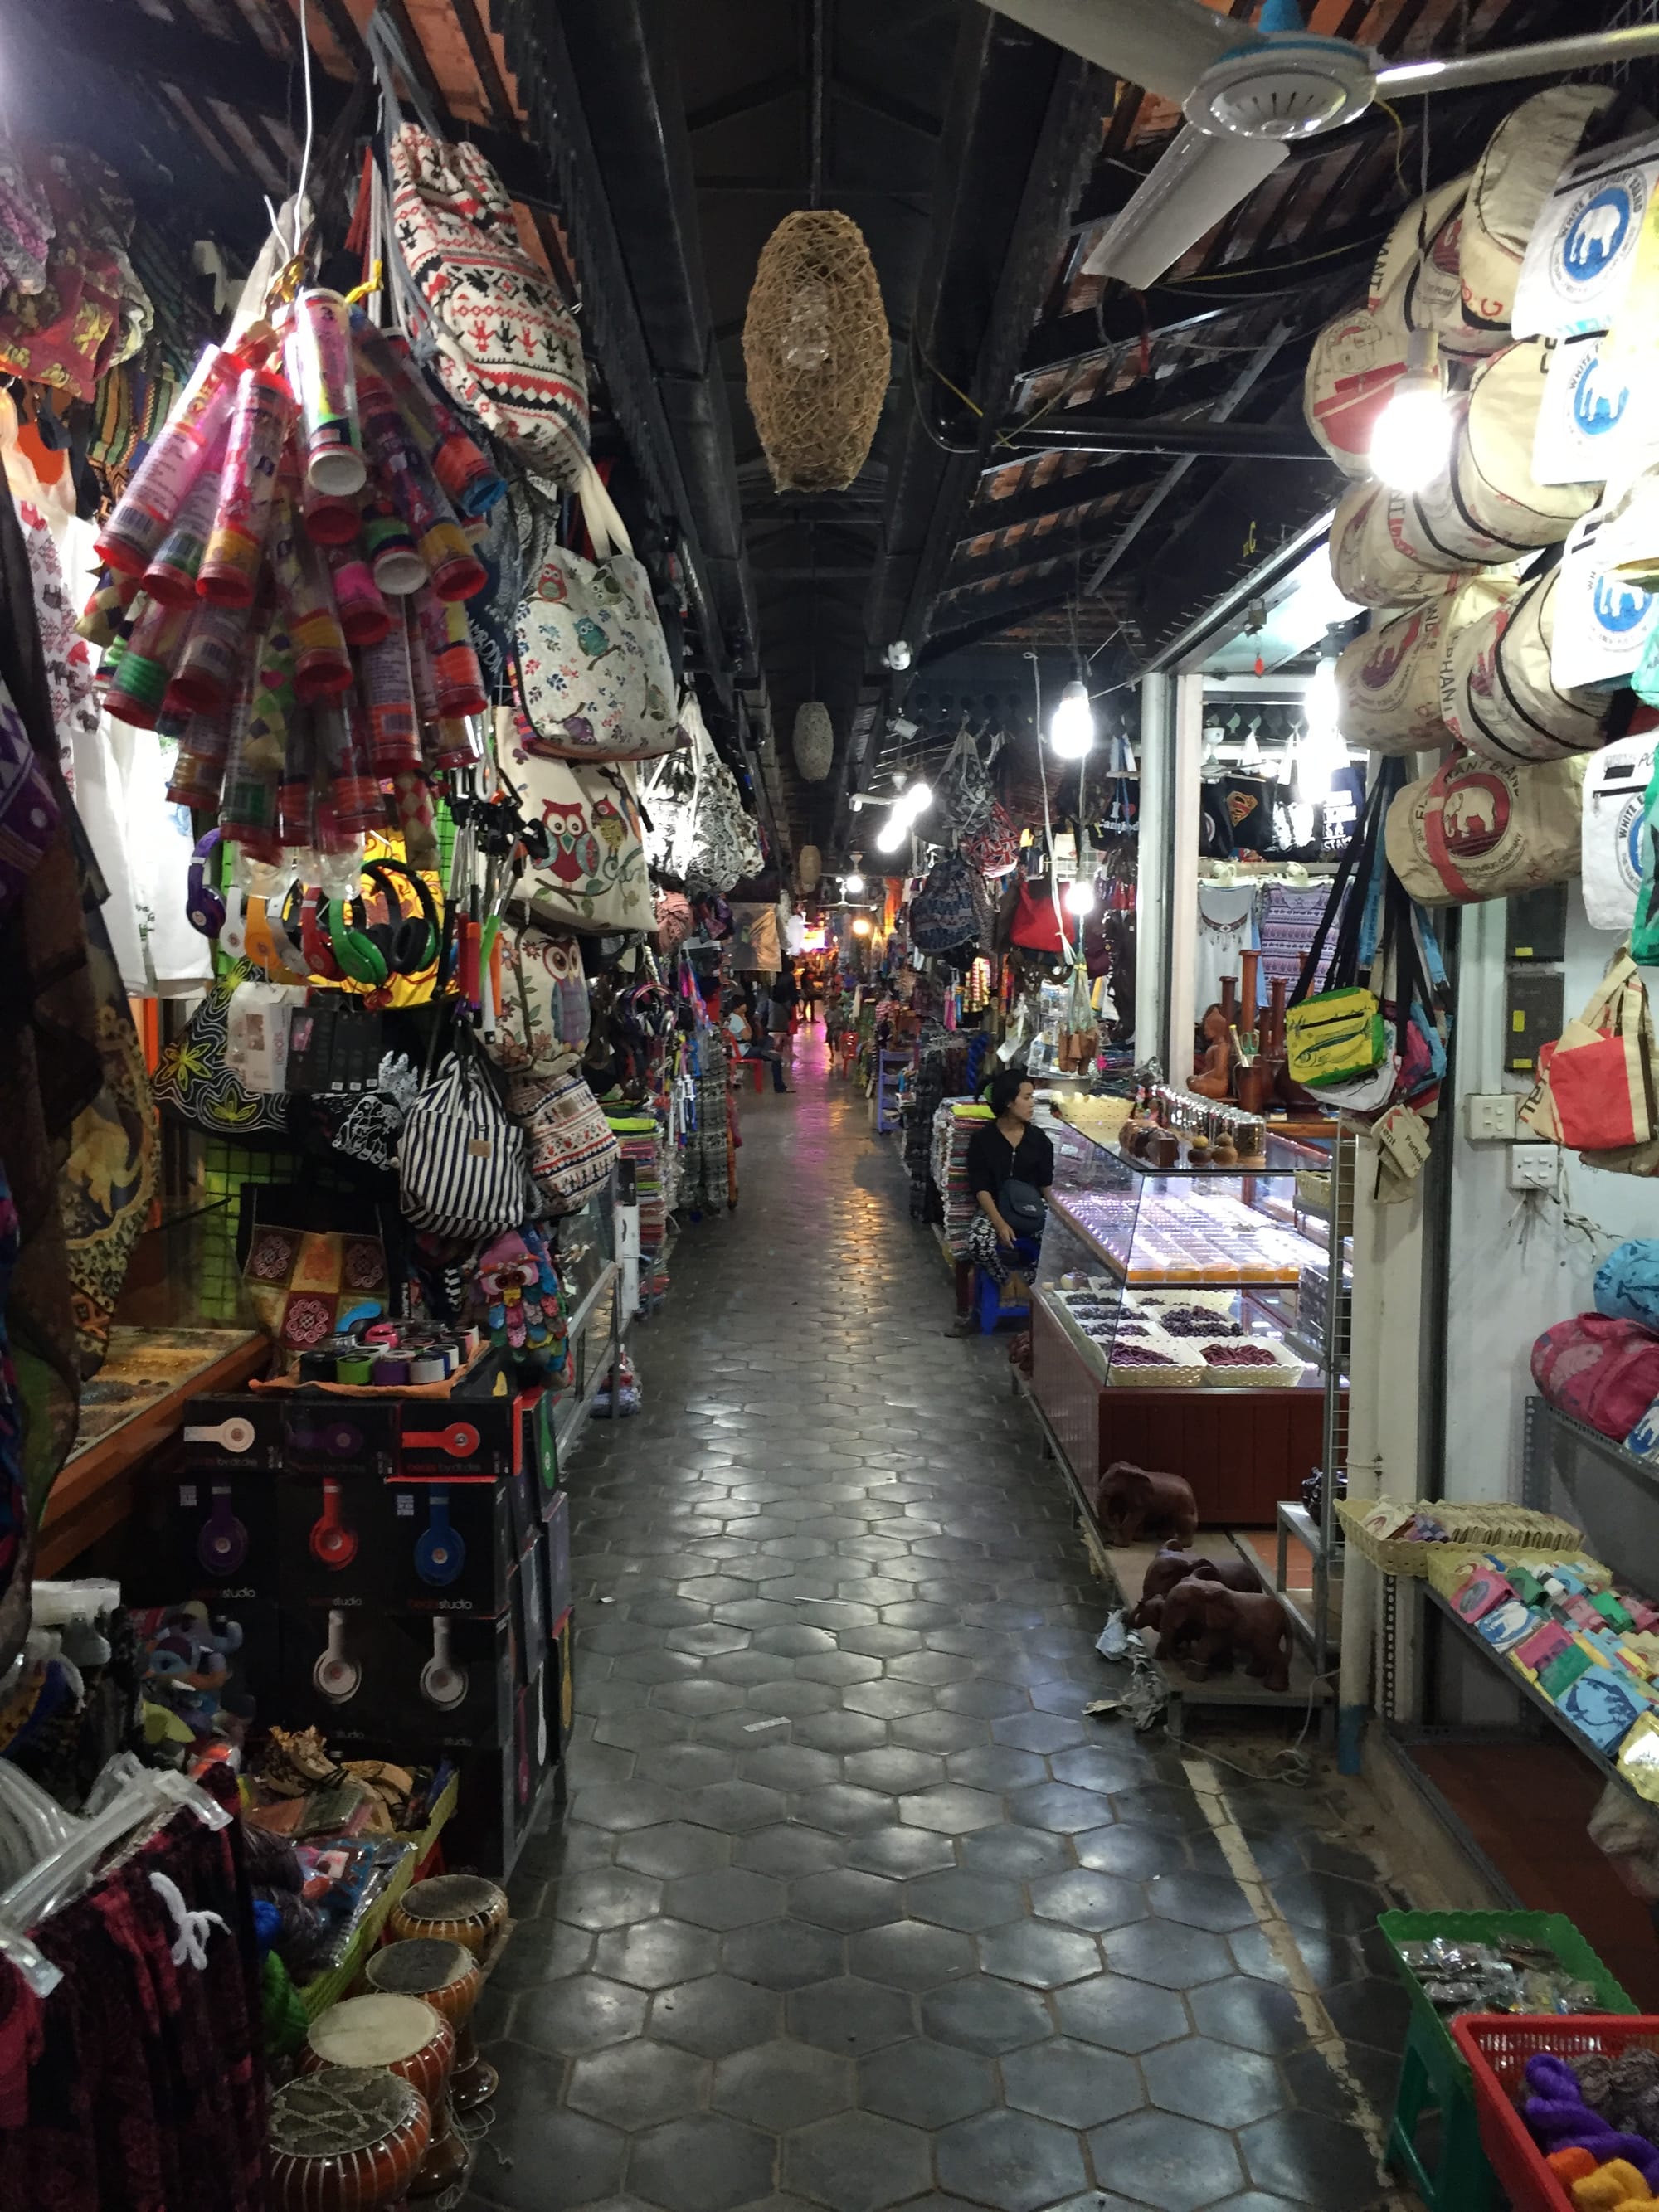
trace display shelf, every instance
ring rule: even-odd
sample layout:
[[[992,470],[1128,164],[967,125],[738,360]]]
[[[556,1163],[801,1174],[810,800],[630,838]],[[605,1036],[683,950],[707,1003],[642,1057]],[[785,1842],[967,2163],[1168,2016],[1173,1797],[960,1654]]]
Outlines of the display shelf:
[[[1659,1463],[1639,1457],[1623,1444],[1563,1412],[1541,1397],[1528,1399],[1527,1416],[1529,1431],[1535,1430],[1547,1433],[1552,1431],[1594,1453],[1605,1462],[1638,1481],[1659,1492]]]
[[[1492,1650],[1473,1626],[1464,1620],[1449,1601],[1426,1581],[1413,1579],[1413,1584],[1432,1613],[1448,1620],[1463,1640],[1477,1648],[1489,1666],[1527,1702],[1538,1710],[1578,1752],[1638,1802],[1646,1806],[1617,1765],[1561,1715],[1560,1711],[1534,1683]]]
[[[459,1795],[459,1776],[452,1775],[423,1830],[414,1839],[415,1849],[405,1856],[380,1895],[374,1900],[352,1935],[345,1954],[337,1965],[299,1987],[297,1994],[308,2021],[313,2021],[344,1995],[356,1979],[368,1953],[374,1948],[392,1908],[407,1890],[438,1842],[441,1832],[455,1811]]]

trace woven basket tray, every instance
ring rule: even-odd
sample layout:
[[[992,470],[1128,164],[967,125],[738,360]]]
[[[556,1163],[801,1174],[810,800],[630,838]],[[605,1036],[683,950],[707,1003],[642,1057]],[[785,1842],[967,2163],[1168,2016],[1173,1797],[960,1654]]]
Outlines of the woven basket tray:
[[[1565,1564],[1587,1574],[1603,1576],[1611,1583],[1611,1572],[1601,1563],[1570,1547],[1535,1548],[1507,1544],[1486,1544],[1474,1547],[1457,1542],[1416,1547],[1432,1554],[1426,1565],[1425,1577],[1440,1595],[1450,1599],[1473,1565],[1490,1556],[1497,1559],[1504,1568],[1522,1568],[1540,1577],[1547,1570]]]
[[[1112,1388],[1143,1388],[1185,1389],[1200,1387],[1205,1381],[1206,1370],[1200,1364],[1176,1364],[1165,1366],[1123,1365],[1115,1358],[1109,1370],[1108,1382]],[[1162,1351],[1175,1349],[1175,1340],[1166,1340],[1164,1344],[1147,1347]],[[1185,1340],[1180,1347],[1182,1353],[1188,1348]]]
[[[1335,1503],[1348,1542],[1385,1574],[1420,1578],[1428,1577],[1431,1557],[1454,1549],[1513,1547],[1518,1551],[1553,1550],[1555,1556],[1578,1550],[1583,1545],[1583,1531],[1558,1517],[1510,1504],[1450,1504],[1443,1501],[1419,1501],[1414,1509],[1391,1499],[1343,1500]],[[1430,1515],[1448,1530],[1449,1544],[1441,1545],[1398,1539],[1379,1539],[1362,1526],[1365,1513],[1380,1502]]]

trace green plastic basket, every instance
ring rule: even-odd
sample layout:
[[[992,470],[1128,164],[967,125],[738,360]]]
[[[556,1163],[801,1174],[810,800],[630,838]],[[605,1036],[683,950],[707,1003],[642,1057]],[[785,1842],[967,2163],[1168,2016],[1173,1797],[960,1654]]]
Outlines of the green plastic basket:
[[[1434,2042],[1446,2072],[1469,2093],[1470,2069],[1455,2046],[1444,2018],[1435,2008],[1401,1954],[1401,1945],[1442,1937],[1449,1941],[1495,1944],[1508,1937],[1522,1937],[1550,1948],[1568,1972],[1594,1986],[1601,2014],[1636,2015],[1640,2010],[1565,1915],[1521,1911],[1390,1912],[1380,1917],[1378,1924],[1395,1956],[1416,2015]]]

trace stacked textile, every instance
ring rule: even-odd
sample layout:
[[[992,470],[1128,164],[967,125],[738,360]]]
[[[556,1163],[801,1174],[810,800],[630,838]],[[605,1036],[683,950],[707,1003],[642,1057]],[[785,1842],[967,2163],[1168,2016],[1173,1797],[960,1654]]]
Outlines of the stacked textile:
[[[967,1181],[967,1146],[977,1127],[993,1118],[988,1106],[979,1105],[966,1098],[945,1102],[933,1116],[933,1179],[942,1202],[945,1239],[953,1257],[965,1257],[967,1236],[976,1210]]]
[[[909,1212],[913,1219],[937,1222],[942,1218],[941,1205],[933,1173],[934,1116],[943,1099],[968,1095],[968,1040],[943,1033],[924,1044],[915,1077],[904,1127],[905,1161],[910,1181]]]

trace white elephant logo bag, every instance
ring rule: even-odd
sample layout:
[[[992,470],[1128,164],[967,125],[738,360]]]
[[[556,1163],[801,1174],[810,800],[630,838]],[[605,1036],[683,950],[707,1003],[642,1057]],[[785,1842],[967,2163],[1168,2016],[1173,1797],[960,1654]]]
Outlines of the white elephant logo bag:
[[[622,761],[659,757],[684,742],[678,715],[678,684],[647,571],[634,555],[626,527],[596,471],[587,466],[576,487],[595,558],[590,562],[571,548],[554,546],[528,584],[519,621],[518,667],[523,710],[530,726],[526,749],[544,758]]]

